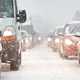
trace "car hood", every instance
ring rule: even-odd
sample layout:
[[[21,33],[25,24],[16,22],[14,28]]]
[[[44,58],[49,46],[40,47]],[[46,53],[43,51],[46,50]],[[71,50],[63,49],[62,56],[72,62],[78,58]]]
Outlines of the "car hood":
[[[80,41],[80,37],[76,35],[67,35],[63,38],[65,39],[69,39],[75,43],[78,43],[76,42]]]

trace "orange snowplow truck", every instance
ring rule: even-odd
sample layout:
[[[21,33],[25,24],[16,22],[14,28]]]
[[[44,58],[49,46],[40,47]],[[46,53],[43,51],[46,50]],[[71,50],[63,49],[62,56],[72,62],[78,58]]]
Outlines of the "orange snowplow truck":
[[[15,0],[0,0],[0,55],[1,63],[6,63],[10,64],[10,70],[18,70],[21,63],[21,35],[20,31],[21,23],[24,23],[26,20],[26,12],[27,11],[23,10],[18,11],[17,5],[17,1]]]

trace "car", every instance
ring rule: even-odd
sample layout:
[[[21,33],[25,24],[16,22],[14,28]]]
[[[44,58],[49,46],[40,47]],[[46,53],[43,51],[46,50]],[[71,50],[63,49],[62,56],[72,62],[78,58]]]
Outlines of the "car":
[[[78,21],[72,21],[74,22],[69,23],[64,26],[64,34],[61,40],[60,39],[59,53],[62,58],[70,59],[71,58],[78,58],[79,64],[80,62],[80,22]]]
[[[55,35],[51,38],[49,38],[49,43],[48,44],[52,49],[52,50],[57,52],[59,49],[59,45],[60,39],[62,36],[63,32],[63,28],[61,27],[62,28],[57,28],[53,35]]]
[[[31,49],[32,47],[32,36],[28,35],[30,36],[26,36],[22,41],[22,51],[26,51],[26,49]]]
[[[26,49],[28,49],[32,47],[32,36],[29,34],[28,33],[26,30],[22,30],[20,31],[21,33],[22,38],[21,45],[21,49],[22,51],[26,51]]]
[[[53,44],[54,32],[53,33],[49,33],[47,37],[47,39],[48,47],[53,48]]]

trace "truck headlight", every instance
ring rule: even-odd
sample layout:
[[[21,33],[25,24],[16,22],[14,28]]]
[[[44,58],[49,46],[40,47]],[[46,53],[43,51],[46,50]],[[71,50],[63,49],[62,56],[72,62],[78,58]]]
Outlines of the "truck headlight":
[[[67,39],[65,39],[65,43],[64,41],[65,45],[72,45],[73,43],[71,40]]]
[[[14,34],[16,34],[14,29],[12,27],[8,27],[4,30],[2,40],[11,41],[15,41],[16,39],[16,35]]]
[[[12,36],[13,35],[11,31],[4,31],[3,37],[4,36]]]
[[[3,36],[11,36],[15,35],[15,32],[13,28],[11,27],[7,27],[4,31]]]
[[[29,41],[32,41],[32,37],[28,38],[31,40]]]

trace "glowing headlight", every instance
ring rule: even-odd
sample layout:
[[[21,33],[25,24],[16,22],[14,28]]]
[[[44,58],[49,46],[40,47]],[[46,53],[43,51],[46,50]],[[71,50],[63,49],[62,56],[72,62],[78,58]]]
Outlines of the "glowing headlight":
[[[28,38],[32,41],[32,37]]]
[[[38,40],[41,40],[41,37],[38,37]]]
[[[48,41],[52,41],[52,38],[48,38]]]
[[[14,35],[14,31],[15,32],[13,28],[11,27],[7,27],[3,34],[3,36],[10,36]]]
[[[59,43],[59,39],[58,38],[54,40],[56,41],[54,42]]]
[[[29,41],[29,39],[27,38],[25,40],[27,44]]]
[[[13,35],[11,31],[5,31],[3,35],[4,36],[12,36]]]
[[[71,40],[67,39],[65,39],[65,44],[68,45],[72,45],[73,43]]]

